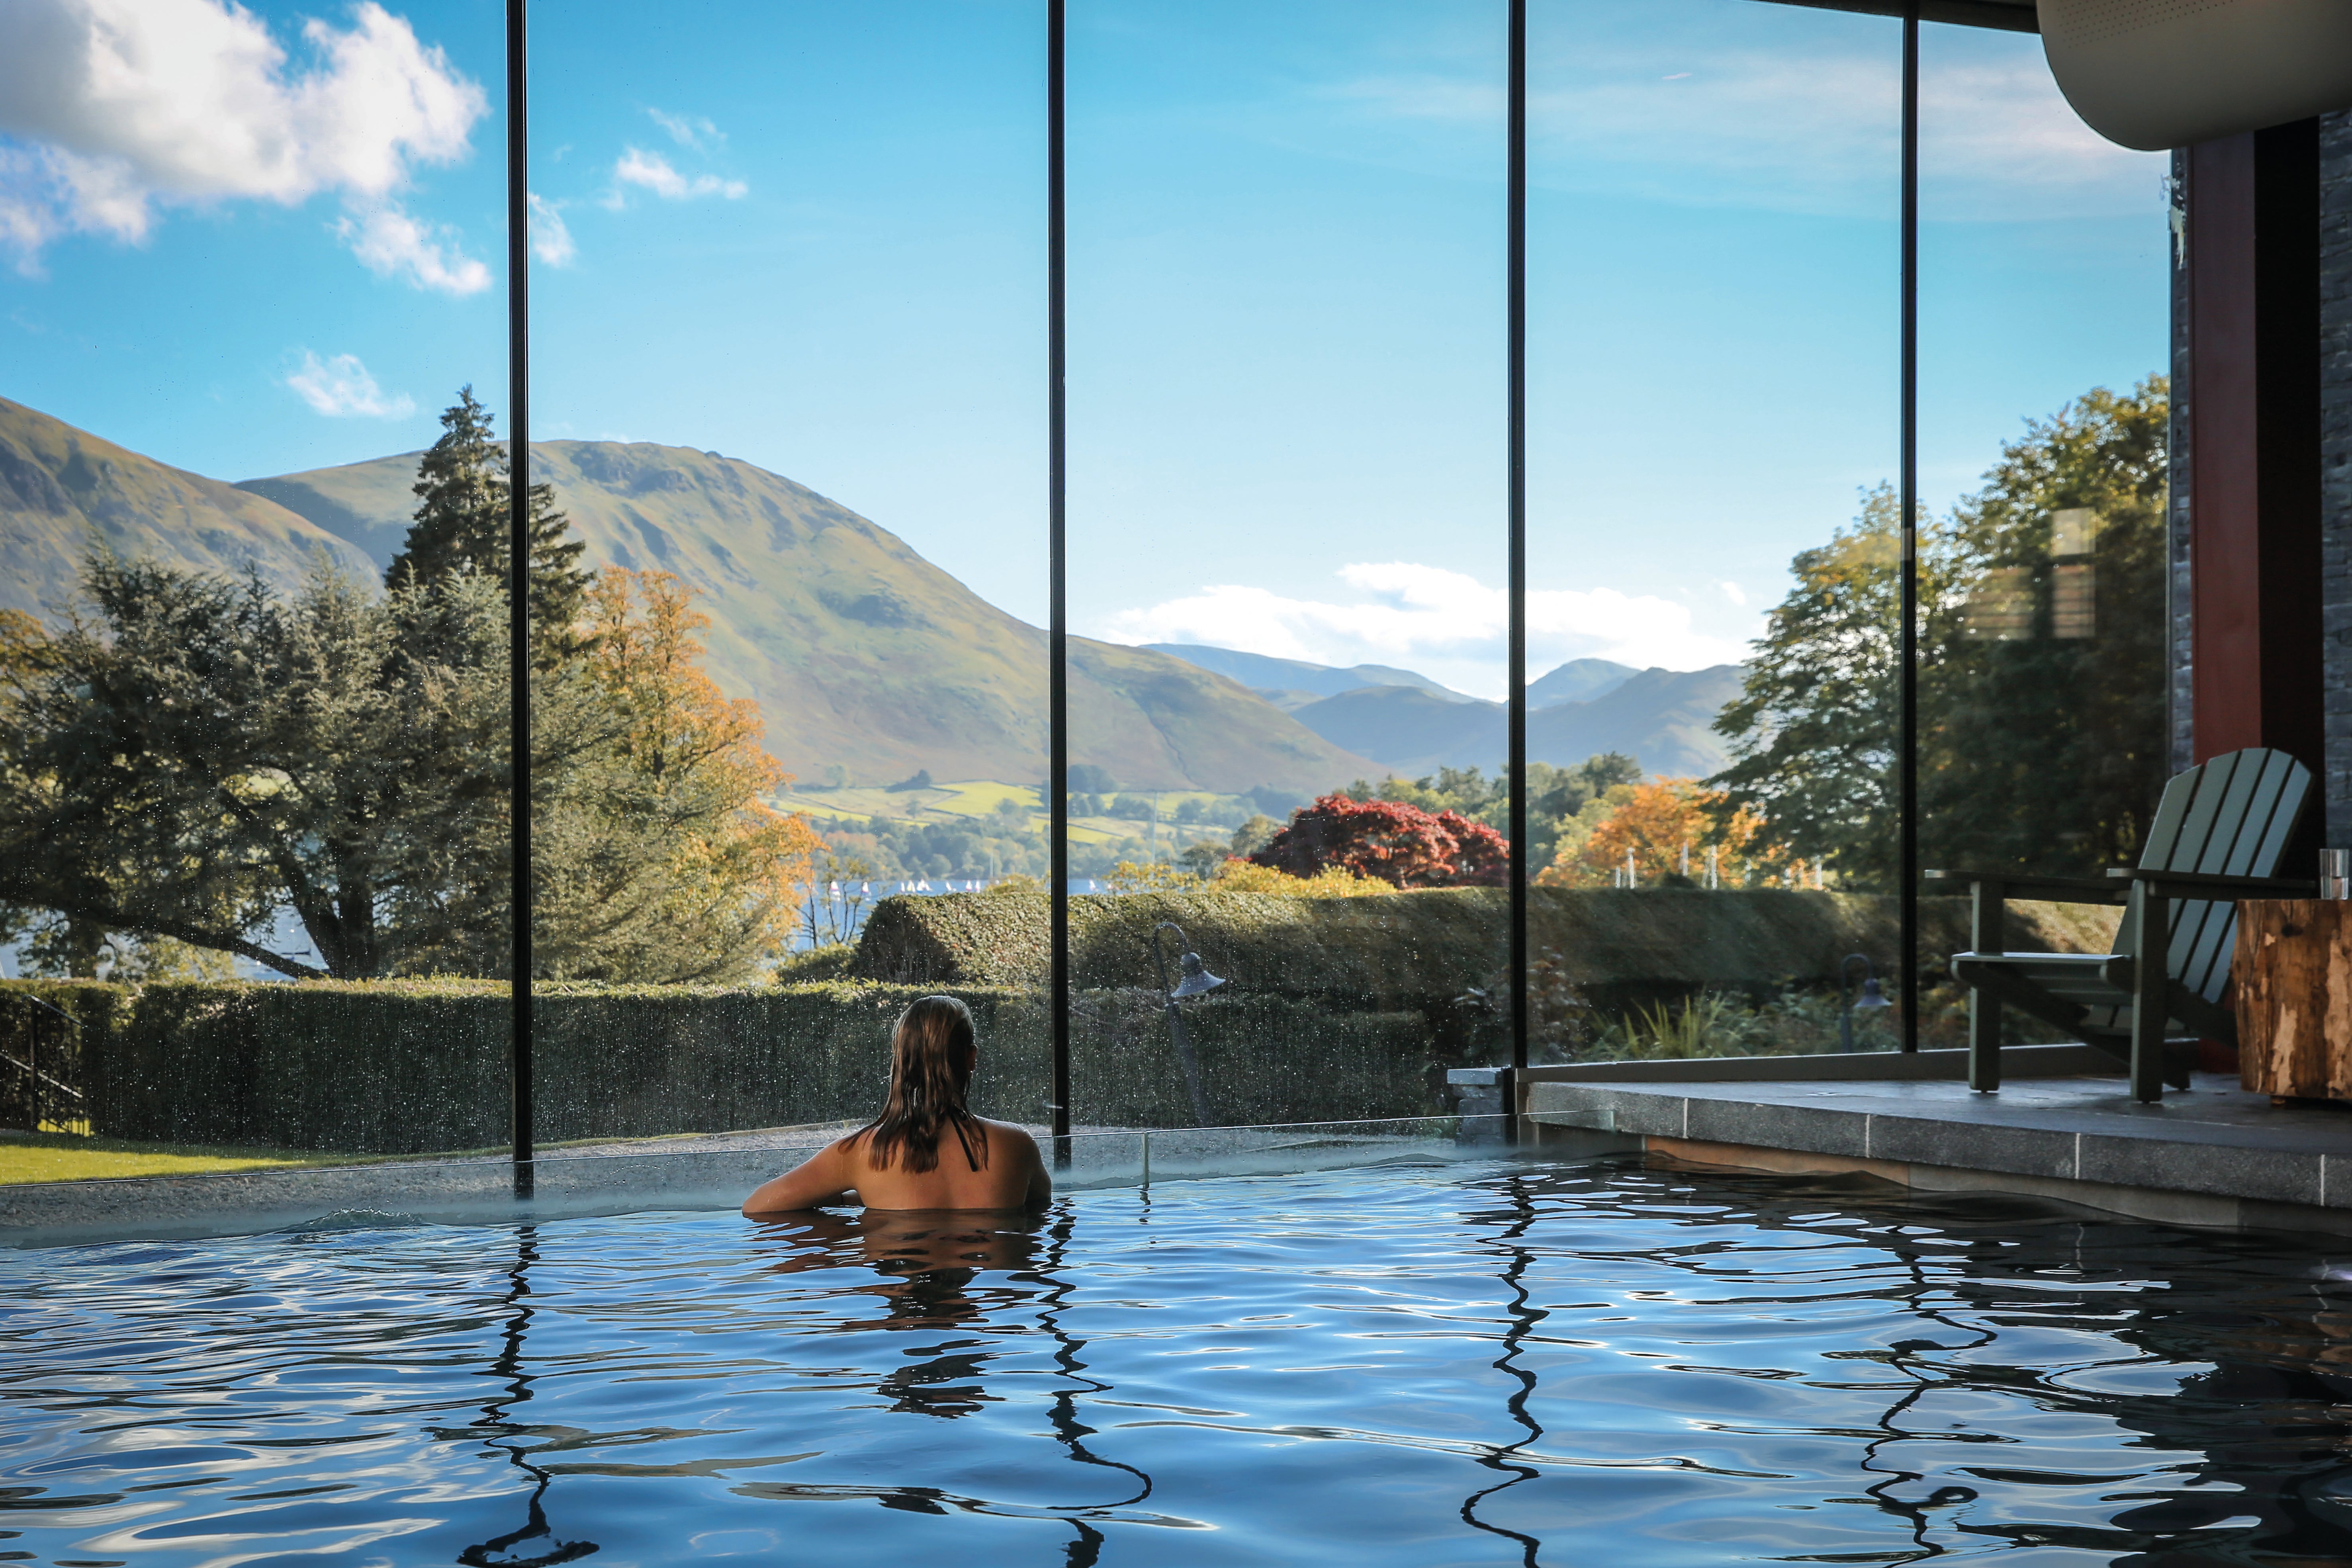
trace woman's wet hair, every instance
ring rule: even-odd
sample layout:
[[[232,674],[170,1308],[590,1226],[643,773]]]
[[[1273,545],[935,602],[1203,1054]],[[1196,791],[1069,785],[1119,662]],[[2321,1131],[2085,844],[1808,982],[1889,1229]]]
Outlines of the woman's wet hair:
[[[971,1013],[961,1000],[934,994],[914,1001],[900,1017],[893,1034],[890,1086],[881,1115],[852,1136],[852,1142],[863,1140],[875,1164],[920,1173],[936,1169],[941,1132],[952,1130],[972,1171],[982,1170],[987,1160],[987,1138],[966,1106],[976,1035]]]

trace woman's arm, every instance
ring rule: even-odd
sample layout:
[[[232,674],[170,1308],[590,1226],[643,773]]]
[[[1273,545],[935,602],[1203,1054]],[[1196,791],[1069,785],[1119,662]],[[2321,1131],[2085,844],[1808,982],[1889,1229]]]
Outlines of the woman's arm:
[[[795,1169],[761,1185],[746,1200],[741,1211],[746,1217],[810,1209],[846,1200],[854,1185],[844,1140],[817,1152]]]
[[[1051,1201],[1052,1192],[1051,1179],[1034,1140],[1024,1129],[1009,1129],[1019,1140],[1025,1155],[1028,1175],[1024,1208],[1034,1210],[1046,1207]]]

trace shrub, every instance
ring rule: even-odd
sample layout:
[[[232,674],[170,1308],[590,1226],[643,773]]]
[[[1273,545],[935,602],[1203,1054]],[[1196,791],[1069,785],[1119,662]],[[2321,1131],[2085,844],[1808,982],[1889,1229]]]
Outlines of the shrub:
[[[1509,855],[1507,842],[1490,827],[1450,809],[1433,813],[1400,801],[1360,801],[1334,793],[1295,815],[1286,827],[1249,859],[1303,879],[1335,867],[1400,888],[1497,887],[1508,880]]]
[[[1386,882],[1364,877],[1342,867],[1330,867],[1303,878],[1245,859],[1229,858],[1220,863],[1212,884],[1217,891],[1255,893],[1294,898],[1352,898],[1389,894],[1398,890]]]

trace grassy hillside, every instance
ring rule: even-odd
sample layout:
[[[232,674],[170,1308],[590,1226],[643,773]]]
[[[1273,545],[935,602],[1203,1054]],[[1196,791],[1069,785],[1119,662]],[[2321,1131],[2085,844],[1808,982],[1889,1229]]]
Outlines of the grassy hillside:
[[[1047,742],[1045,635],[988,604],[884,529],[793,481],[719,454],[656,445],[565,441],[533,445],[533,478],[546,481],[587,542],[590,563],[671,571],[703,592],[712,673],[732,694],[756,697],[768,718],[768,747],[798,774],[814,781],[837,765],[856,783],[884,784],[926,768],[938,777],[1022,780],[1044,776]],[[1261,784],[1305,793],[1338,784],[1370,767],[1225,678],[1162,654],[1073,638],[1071,660],[1072,760],[1104,765],[1128,788],[1241,791]],[[244,489],[272,499],[385,562],[399,548],[410,512],[417,453],[247,483]]]
[[[0,606],[40,614],[72,597],[89,543],[100,541],[124,557],[145,555],[186,569],[240,574],[250,563],[281,588],[296,583],[312,561],[321,558],[361,575],[373,575],[367,555],[339,537],[260,496],[156,462],[14,402],[0,398]]]

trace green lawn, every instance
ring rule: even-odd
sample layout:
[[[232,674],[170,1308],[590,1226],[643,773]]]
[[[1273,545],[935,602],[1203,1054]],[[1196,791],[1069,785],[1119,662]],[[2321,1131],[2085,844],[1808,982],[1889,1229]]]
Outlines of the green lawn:
[[[269,1148],[237,1148],[142,1142],[57,1132],[27,1133],[0,1133],[0,1185],[116,1177],[253,1170],[353,1163],[366,1157]]]
[[[0,1131],[0,1185],[93,1179],[342,1165],[394,1161],[422,1161],[506,1155],[503,1146],[396,1155],[332,1152],[267,1147],[235,1147],[145,1142],[58,1132]],[[680,1133],[627,1138],[601,1137],[541,1143],[541,1151],[581,1149],[613,1143],[687,1145],[706,1134]],[[786,1131],[836,1130],[833,1122]],[[837,1130],[845,1131],[858,1123],[841,1122]]]

